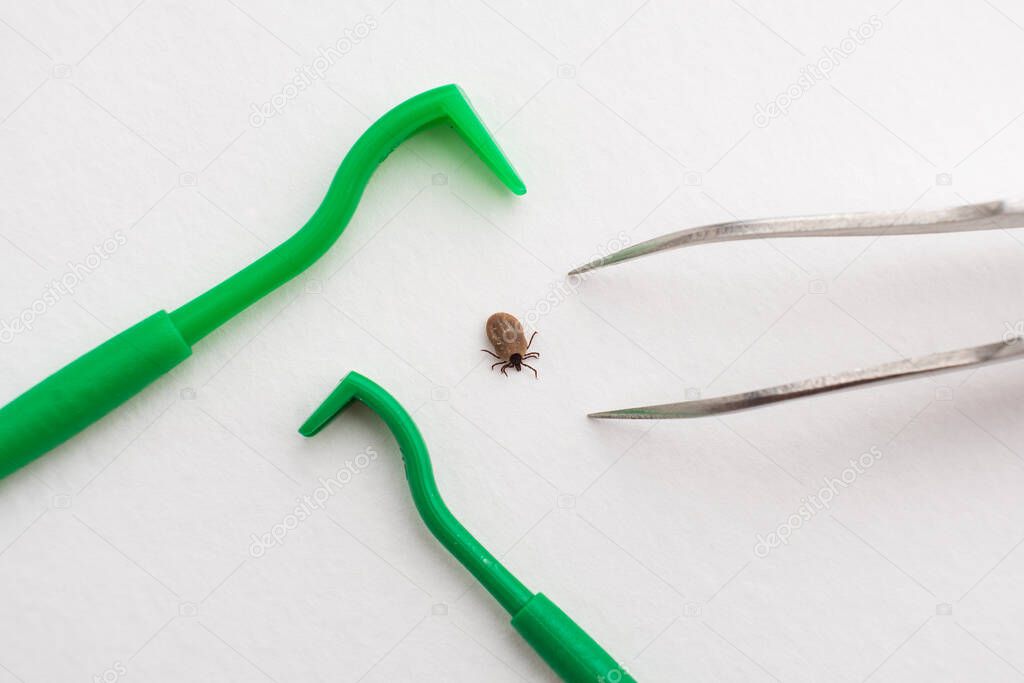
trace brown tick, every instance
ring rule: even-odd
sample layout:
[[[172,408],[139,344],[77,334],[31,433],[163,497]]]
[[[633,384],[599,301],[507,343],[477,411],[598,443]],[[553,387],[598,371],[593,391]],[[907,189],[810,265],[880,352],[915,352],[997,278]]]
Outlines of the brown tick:
[[[486,322],[485,327],[487,338],[494,348],[493,352],[486,349],[481,349],[499,360],[491,366],[491,370],[500,365],[502,374],[507,377],[507,369],[511,367],[518,371],[524,366],[531,369],[538,378],[537,370],[525,362],[526,359],[539,358],[540,354],[536,352],[528,352],[536,331],[527,340],[521,322],[512,315],[504,312],[498,312],[490,316]]]

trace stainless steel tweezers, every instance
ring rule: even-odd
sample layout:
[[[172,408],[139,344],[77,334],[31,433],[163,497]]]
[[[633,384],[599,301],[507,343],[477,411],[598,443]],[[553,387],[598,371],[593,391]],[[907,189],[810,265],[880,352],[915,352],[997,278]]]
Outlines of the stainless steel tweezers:
[[[678,231],[631,246],[574,269],[569,274],[574,275],[658,252],[703,244],[763,238],[907,235],[1004,229],[1024,226],[1024,202],[995,201],[938,210],[910,212],[866,212],[728,222]],[[827,375],[753,391],[718,397],[594,413],[589,415],[595,418],[645,419],[689,418],[731,412],[832,391],[962,369],[1024,357],[1024,340],[1012,335],[1000,342],[912,358],[868,368]]]

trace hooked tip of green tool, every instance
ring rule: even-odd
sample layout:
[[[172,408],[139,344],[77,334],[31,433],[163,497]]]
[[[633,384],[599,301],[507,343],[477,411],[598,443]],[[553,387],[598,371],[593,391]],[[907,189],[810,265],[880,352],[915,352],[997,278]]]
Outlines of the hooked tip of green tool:
[[[341,413],[353,402],[375,391],[380,391],[379,386],[367,377],[353,370],[345,376],[328,396],[314,411],[300,427],[298,431],[302,436],[311,437],[317,434],[335,417]]]
[[[354,384],[360,379],[367,379],[355,372],[350,372],[299,428],[299,433],[306,437],[311,437],[317,434],[337,415],[341,412],[355,399],[356,393]]]
[[[526,194],[525,184],[472,105],[462,88],[456,84],[450,84],[434,89],[447,100],[447,112],[453,127],[470,147],[479,155],[486,165],[510,191],[519,196]]]

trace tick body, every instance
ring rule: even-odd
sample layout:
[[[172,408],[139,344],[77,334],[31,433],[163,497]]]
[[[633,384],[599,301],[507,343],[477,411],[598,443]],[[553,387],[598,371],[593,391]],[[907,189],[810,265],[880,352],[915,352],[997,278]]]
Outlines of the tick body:
[[[523,327],[519,320],[509,313],[499,312],[490,316],[486,322],[485,329],[486,335],[494,350],[481,349],[499,360],[491,366],[492,370],[500,365],[503,376],[507,376],[507,368],[513,368],[517,371],[521,371],[524,366],[533,371],[537,378],[537,370],[525,362],[525,360],[540,357],[540,353],[528,351],[536,333],[535,331],[527,341]]]

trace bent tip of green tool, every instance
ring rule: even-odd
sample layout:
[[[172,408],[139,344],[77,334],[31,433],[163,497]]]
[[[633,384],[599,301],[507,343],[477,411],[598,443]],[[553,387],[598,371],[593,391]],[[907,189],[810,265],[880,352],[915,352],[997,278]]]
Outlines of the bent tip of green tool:
[[[353,214],[364,189],[377,166],[404,140],[433,124],[446,123],[452,126],[504,185],[517,195],[525,194],[524,184],[457,84],[430,89],[399,104],[373,123],[357,140],[343,160],[319,208],[299,231],[260,259],[171,313],[162,310],[75,360],[0,409],[0,478],[10,473],[68,439],[119,406],[189,356],[193,345],[251,304],[308,268],[338,239]]]
[[[364,375],[353,372],[348,374],[298,430],[307,437],[317,434],[336,416],[355,401],[360,401],[377,413],[394,435],[402,453],[407,480],[415,506],[428,528],[447,550],[452,553],[512,617],[511,624],[549,666],[564,680],[576,683],[596,683],[600,681],[636,682],[634,678],[620,665],[588,634],[548,598],[540,593],[533,594],[479,542],[449,511],[437,488],[428,450],[412,417],[392,395]]]

